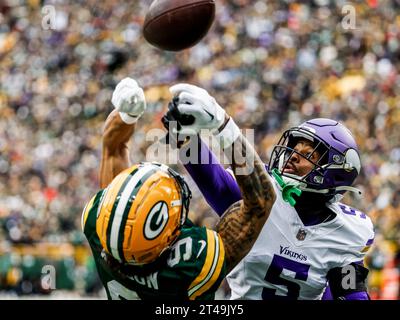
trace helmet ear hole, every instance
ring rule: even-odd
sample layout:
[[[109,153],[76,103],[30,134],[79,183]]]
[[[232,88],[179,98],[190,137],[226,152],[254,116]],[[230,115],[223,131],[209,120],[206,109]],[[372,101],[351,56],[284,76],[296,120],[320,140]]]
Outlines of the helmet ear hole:
[[[357,152],[353,149],[348,149],[345,155],[346,161],[351,167],[356,169],[358,174],[359,172],[360,174],[361,166],[361,161],[359,156]]]
[[[345,178],[341,175],[338,174],[334,176],[334,178],[336,182],[341,183],[345,181]]]

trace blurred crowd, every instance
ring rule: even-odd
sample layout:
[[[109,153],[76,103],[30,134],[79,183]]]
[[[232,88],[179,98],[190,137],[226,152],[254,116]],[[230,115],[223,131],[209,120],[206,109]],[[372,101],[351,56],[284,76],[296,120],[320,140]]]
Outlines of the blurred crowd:
[[[329,117],[343,122],[354,134],[361,150],[362,172],[356,183],[363,192],[363,198],[347,195],[346,201],[368,214],[374,222],[377,236],[367,260],[371,272],[369,278],[372,298],[397,299],[399,290],[400,254],[400,129],[400,54],[400,0],[280,0],[218,0],[215,21],[208,35],[194,48],[177,53],[163,52],[146,43],[141,33],[144,17],[151,0],[120,1],[76,0],[2,0],[0,4],[0,243],[0,289],[12,290],[25,279],[22,270],[26,257],[49,260],[44,250],[18,251],[16,247],[36,247],[43,243],[73,245],[68,256],[72,283],[68,288],[84,294],[94,294],[100,289],[92,278],[89,285],[76,284],[77,280],[93,273],[89,252],[77,259],[75,250],[87,246],[80,228],[81,212],[85,204],[97,190],[102,128],[106,116],[112,109],[110,100],[113,89],[119,80],[127,76],[134,77],[145,89],[149,109],[139,123],[134,139],[132,161],[146,160],[147,141],[146,132],[153,128],[163,128],[160,121],[170,98],[168,87],[176,82],[189,82],[207,89],[234,118],[240,127],[256,129],[255,143],[261,156],[265,160],[284,129],[313,117]],[[191,216],[197,223],[213,227],[218,219],[193,186],[194,195]],[[27,289],[14,292],[34,293],[32,283]],[[67,259],[61,254],[52,259]]]

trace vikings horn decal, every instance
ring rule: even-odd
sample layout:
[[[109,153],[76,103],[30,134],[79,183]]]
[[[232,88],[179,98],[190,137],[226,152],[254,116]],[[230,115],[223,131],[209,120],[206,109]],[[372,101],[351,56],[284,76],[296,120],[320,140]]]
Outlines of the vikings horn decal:
[[[168,206],[166,202],[160,201],[155,204],[150,211],[148,215],[144,224],[144,235],[147,240],[152,240],[161,234],[168,221],[169,216],[168,213]]]

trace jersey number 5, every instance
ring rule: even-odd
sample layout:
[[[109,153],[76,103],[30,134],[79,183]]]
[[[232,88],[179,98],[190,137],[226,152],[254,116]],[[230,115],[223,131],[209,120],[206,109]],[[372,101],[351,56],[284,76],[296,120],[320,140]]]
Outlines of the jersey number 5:
[[[185,261],[189,260],[192,254],[192,237],[189,237],[178,240],[172,248],[171,253],[169,257],[167,262],[170,267],[172,267],[179,263],[182,258],[184,262]],[[183,254],[182,252],[183,249]]]
[[[278,255],[274,255],[272,261],[264,279],[266,281],[272,284],[286,286],[287,290],[287,296],[280,295],[276,295],[276,289],[264,288],[262,292],[262,298],[265,300],[281,300],[294,300],[298,299],[300,291],[300,285],[296,282],[285,279],[280,276],[284,269],[294,272],[294,279],[306,281],[308,277],[309,265],[294,261]]]

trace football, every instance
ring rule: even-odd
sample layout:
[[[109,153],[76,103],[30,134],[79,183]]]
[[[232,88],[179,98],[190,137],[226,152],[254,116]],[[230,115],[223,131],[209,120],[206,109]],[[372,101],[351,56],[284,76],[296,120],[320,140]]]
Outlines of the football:
[[[147,42],[156,47],[162,50],[171,51],[180,51],[194,46],[206,35],[214,20],[215,14],[215,0],[154,0],[150,6],[146,14],[143,26],[143,35]]]

